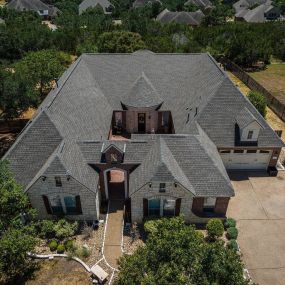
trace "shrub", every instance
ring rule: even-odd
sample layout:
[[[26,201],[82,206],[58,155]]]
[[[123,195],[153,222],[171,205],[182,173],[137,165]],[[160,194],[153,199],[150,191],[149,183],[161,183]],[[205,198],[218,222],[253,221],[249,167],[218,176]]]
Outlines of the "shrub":
[[[220,237],[222,236],[224,231],[224,227],[222,221],[219,219],[215,218],[208,220],[206,227],[209,237],[214,238]]]
[[[86,258],[90,256],[90,250],[88,248],[84,247],[82,247],[81,253],[82,257]]]
[[[252,91],[248,93],[248,98],[250,101],[263,117],[266,117],[266,110],[267,102],[265,96],[258,92]]]
[[[157,231],[157,227],[159,224],[161,220],[157,219],[153,219],[155,220],[149,220],[144,223],[144,228],[146,232],[146,233],[151,234],[155,234]]]
[[[77,222],[71,223],[65,220],[66,219],[60,219],[54,227],[56,237],[61,240],[67,238],[68,238],[74,235],[78,228],[78,224]]]
[[[49,247],[51,251],[55,251],[57,249],[58,245],[57,241],[53,240],[49,243]]]
[[[73,251],[75,247],[74,241],[72,240],[68,240],[65,242],[65,246],[66,250],[71,251]]]
[[[238,251],[238,245],[235,239],[233,239],[229,241],[227,245],[228,248],[234,250],[234,251]]]
[[[228,218],[224,223],[224,225],[226,229],[232,227],[236,227],[236,221],[234,219],[230,218]]]
[[[65,249],[64,245],[63,244],[59,244],[57,247],[57,253],[61,254],[64,253]]]
[[[40,231],[40,236],[43,237],[47,238],[51,238],[55,236],[54,226],[54,222],[50,220],[43,220],[42,222],[41,220]]]
[[[234,227],[231,227],[227,229],[227,235],[228,239],[232,240],[233,239],[237,239],[238,234],[238,230]]]

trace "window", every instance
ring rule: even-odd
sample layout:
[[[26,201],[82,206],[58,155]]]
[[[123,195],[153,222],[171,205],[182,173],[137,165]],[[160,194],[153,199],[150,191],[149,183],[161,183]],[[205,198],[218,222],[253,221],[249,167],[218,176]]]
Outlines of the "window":
[[[166,184],[164,183],[160,183],[159,186],[159,192],[162,193],[166,192]]]
[[[56,188],[57,187],[61,187],[62,186],[61,177],[55,177]]]
[[[111,155],[111,163],[117,163],[118,162],[118,158],[117,154],[113,153]]]
[[[260,150],[260,153],[270,153],[270,151],[266,150]]]
[[[171,199],[164,199],[163,202],[163,216],[174,216],[175,212],[175,200]]]
[[[258,151],[256,150],[247,150],[247,153],[256,153]]]
[[[235,152],[233,153],[244,153],[244,150],[238,149],[233,151]]]
[[[50,196],[49,198],[51,209],[53,214],[61,214],[63,213],[63,209],[60,196],[58,195],[52,195],[54,196]]]
[[[221,150],[218,152],[223,153],[231,153],[231,150]]]
[[[118,127],[122,127],[122,112],[115,112],[115,125]]]
[[[64,199],[65,206],[65,210],[66,214],[76,214],[77,212],[76,204],[76,200],[74,196],[65,196]]]
[[[204,198],[204,209],[203,207],[204,212],[214,212],[214,210],[216,202],[216,198],[209,197],[205,197],[207,198]]]
[[[253,132],[251,129],[248,133],[247,139],[251,140],[253,137]]]
[[[169,112],[163,112],[162,115],[162,125],[163,127],[167,127],[169,123]]]
[[[149,216],[160,216],[160,199],[152,199],[148,200],[148,212]]]

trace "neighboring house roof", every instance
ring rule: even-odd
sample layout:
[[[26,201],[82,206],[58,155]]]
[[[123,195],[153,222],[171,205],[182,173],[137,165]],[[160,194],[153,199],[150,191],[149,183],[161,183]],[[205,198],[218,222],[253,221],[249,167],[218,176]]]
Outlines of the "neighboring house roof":
[[[122,100],[122,102],[125,106],[130,107],[138,107],[136,108],[143,107],[147,107],[145,108],[153,107],[157,107],[163,103],[163,101],[151,82],[147,77],[143,71],[142,74],[139,76],[131,87],[129,93],[128,91],[126,99]]]
[[[71,65],[58,82],[58,87],[50,92],[39,108],[36,114],[19,136],[14,144],[4,157],[8,159],[19,183],[26,188],[45,165],[54,165],[46,161],[53,155],[59,157],[66,170],[81,183],[92,190],[96,189],[98,181],[98,174],[88,165],[100,161],[103,141],[108,138],[111,123],[114,110],[122,110],[121,102],[125,100],[135,82],[144,72],[143,86],[147,86],[153,94],[158,94],[163,102],[159,111],[171,111],[173,125],[176,134],[181,134],[182,138],[178,135],[169,136],[163,139],[175,160],[195,190],[196,195],[200,195],[204,191],[205,195],[211,195],[209,191],[220,191],[205,186],[201,187],[195,186],[195,180],[206,183],[211,179],[211,175],[217,171],[217,177],[226,176],[224,167],[217,153],[217,147],[235,147],[235,121],[245,107],[261,126],[258,141],[258,147],[271,148],[285,146],[277,135],[253,106],[241,93],[216,63],[209,54],[157,54],[147,51],[138,51],[132,54],[84,54]],[[124,156],[124,163],[143,164],[152,146],[148,137],[138,136],[132,136],[131,141],[120,142],[119,149],[125,149]],[[199,170],[195,169],[195,163],[191,166],[188,161],[197,161],[195,155],[199,156],[202,164]],[[170,161],[163,160],[173,176],[175,171],[170,166]],[[163,145],[163,152],[167,148]],[[184,155],[179,154],[179,149]]]
[[[203,8],[211,7],[213,6],[212,3],[208,0],[189,0],[184,4],[185,6],[192,5],[197,6]]]
[[[20,11],[33,11],[37,12],[41,10],[46,11],[44,10],[48,10],[48,14],[51,18],[52,17],[56,16],[59,11],[59,9],[51,5],[48,5],[39,0],[12,0],[8,3],[7,3],[6,7],[10,9],[14,9]]]
[[[162,4],[160,0],[135,0],[133,3],[133,7],[136,8],[143,7],[147,5],[150,5],[157,2],[157,3]]]
[[[237,13],[242,10],[246,10],[251,8],[252,7],[256,5],[259,5],[264,4],[269,2],[271,5],[271,0],[239,0],[233,4],[233,8],[234,8],[236,13]]]
[[[79,8],[79,14],[81,14],[89,8],[96,8],[98,6],[102,7],[103,10],[105,14],[109,14],[112,12],[108,11],[109,6],[110,7],[114,7],[113,6],[108,0],[82,0],[84,1],[80,3]]]
[[[173,22],[181,24],[185,24],[193,26],[197,26],[201,24],[202,20],[205,16],[201,10],[199,10],[195,12],[187,12],[183,11],[179,12],[172,12],[167,9],[165,9],[157,16],[156,20],[161,22],[164,23],[169,23]]]

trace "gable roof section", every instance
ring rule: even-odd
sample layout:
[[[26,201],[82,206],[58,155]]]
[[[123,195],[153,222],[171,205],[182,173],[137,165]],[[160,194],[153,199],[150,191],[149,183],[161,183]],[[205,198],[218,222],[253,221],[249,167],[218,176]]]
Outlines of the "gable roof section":
[[[258,123],[257,120],[251,112],[246,107],[241,110],[241,112],[237,115],[236,120],[236,121],[240,129],[242,129],[247,126],[253,122],[257,122],[261,127],[263,126],[259,124],[261,123]]]
[[[225,169],[216,148],[206,135],[201,133],[197,136],[191,135],[159,135],[154,138],[153,144],[141,165],[130,175],[130,190],[132,194],[148,183],[154,181],[168,182],[175,181],[191,192],[196,196],[222,196],[226,197],[235,195]]]
[[[130,89],[126,98],[122,102],[125,106],[130,107],[143,108],[156,107],[162,104],[164,102],[163,101],[155,88],[151,82],[147,77],[143,71],[142,73],[136,80]]]
[[[16,178],[19,183],[26,187],[38,172],[63,139],[62,138],[57,129],[45,112],[42,112],[32,121],[25,128],[16,141],[3,158],[10,161],[11,168],[14,173]]]
[[[208,0],[189,0],[183,4],[186,6],[189,5],[193,5],[204,8],[211,7],[213,6],[211,2]]]

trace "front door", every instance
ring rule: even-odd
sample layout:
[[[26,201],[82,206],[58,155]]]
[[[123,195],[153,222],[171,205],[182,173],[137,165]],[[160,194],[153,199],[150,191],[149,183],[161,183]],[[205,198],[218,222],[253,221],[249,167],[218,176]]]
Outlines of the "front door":
[[[138,113],[138,132],[141,133],[145,133],[146,129],[146,114],[144,113]]]

